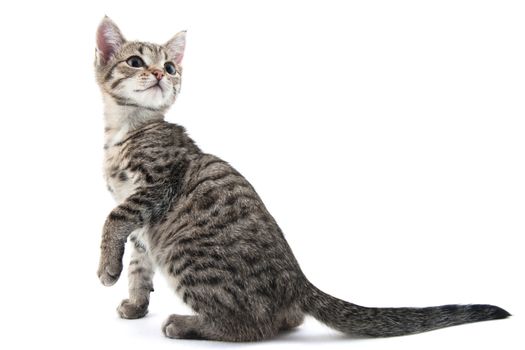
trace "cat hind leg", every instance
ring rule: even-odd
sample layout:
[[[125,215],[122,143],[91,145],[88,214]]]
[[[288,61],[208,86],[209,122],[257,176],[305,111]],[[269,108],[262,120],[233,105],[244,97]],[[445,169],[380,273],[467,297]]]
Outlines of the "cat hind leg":
[[[277,334],[278,328],[268,324],[257,326],[252,326],[239,322],[223,321],[212,321],[200,315],[186,316],[173,314],[163,323],[162,330],[166,337],[180,339],[190,339],[209,340],[233,342],[248,342],[271,338]]]

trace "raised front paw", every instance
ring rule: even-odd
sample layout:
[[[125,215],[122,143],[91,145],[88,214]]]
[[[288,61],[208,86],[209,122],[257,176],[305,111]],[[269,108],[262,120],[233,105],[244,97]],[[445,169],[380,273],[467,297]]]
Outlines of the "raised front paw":
[[[133,303],[128,299],[124,299],[121,303],[117,308],[117,311],[120,317],[126,319],[136,319],[144,317],[148,312],[148,303],[140,304],[140,305]]]
[[[97,274],[101,282],[105,286],[110,286],[116,283],[120,275],[123,268],[122,259],[111,259],[111,255],[103,254],[101,257]]]

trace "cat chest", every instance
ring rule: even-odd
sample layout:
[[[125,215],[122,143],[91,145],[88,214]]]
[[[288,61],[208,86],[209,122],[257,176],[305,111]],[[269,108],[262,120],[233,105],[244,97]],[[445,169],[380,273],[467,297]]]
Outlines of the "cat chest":
[[[109,190],[117,202],[119,203],[123,201],[133,193],[137,187],[137,176],[134,172],[130,171],[126,160],[117,153],[113,153],[108,152],[105,157],[104,170],[106,182]]]

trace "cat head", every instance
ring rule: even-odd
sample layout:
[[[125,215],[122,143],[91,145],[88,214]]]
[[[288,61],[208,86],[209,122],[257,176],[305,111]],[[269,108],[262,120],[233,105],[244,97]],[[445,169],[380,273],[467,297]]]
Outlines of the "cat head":
[[[96,36],[96,51],[95,66],[97,78],[105,99],[109,99],[117,105],[157,113],[162,113],[173,104],[180,90],[182,68],[181,63],[183,57],[185,45],[185,31],[180,32],[165,44],[160,45],[144,42],[126,41],[118,27],[106,16],[99,25]]]

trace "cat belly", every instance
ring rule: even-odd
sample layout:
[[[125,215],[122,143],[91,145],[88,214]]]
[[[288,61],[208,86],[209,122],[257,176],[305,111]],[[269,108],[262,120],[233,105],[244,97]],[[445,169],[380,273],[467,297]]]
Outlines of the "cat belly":
[[[181,298],[183,298],[184,291],[183,289],[185,288],[180,288],[180,279],[172,274],[170,274],[167,268],[162,268],[161,271],[162,274],[168,283],[168,284],[177,295]]]
[[[170,273],[170,265],[163,263],[167,260],[166,255],[167,251],[164,251],[150,241],[149,234],[156,234],[155,229],[149,229],[148,226],[134,231],[130,235],[130,241],[134,244],[136,249],[146,252],[150,258],[152,263],[155,268],[166,280],[169,286],[182,298],[184,291],[179,286],[179,278]]]
[[[175,275],[174,271],[179,267],[165,262],[169,260],[167,257],[171,253],[166,250],[159,250],[154,244],[149,246],[150,249],[149,254],[152,258],[153,263],[162,276],[163,276],[168,284],[177,295],[182,298],[184,293],[184,288],[180,288],[180,280],[179,276]]]

